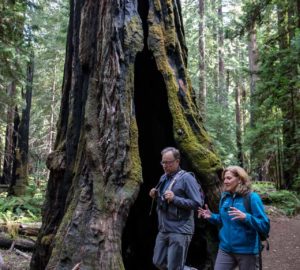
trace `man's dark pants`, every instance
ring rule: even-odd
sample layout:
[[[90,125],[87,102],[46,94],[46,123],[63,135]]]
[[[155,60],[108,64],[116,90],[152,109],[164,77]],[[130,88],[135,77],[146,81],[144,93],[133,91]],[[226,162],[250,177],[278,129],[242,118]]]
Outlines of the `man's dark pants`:
[[[161,270],[183,270],[188,250],[189,245],[192,237],[193,236],[189,234],[171,233],[165,233],[159,232],[157,236],[155,245],[153,258],[153,262],[156,267]]]

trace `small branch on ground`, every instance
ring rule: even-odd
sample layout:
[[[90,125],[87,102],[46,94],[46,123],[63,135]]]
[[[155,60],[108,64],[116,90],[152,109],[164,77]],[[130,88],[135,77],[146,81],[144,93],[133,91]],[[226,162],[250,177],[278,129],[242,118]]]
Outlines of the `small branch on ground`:
[[[75,267],[71,269],[73,270],[79,270],[80,268],[81,262],[77,264],[74,266]]]
[[[25,258],[30,260],[31,258],[32,257],[23,252],[15,248],[14,249],[15,253],[24,257]]]

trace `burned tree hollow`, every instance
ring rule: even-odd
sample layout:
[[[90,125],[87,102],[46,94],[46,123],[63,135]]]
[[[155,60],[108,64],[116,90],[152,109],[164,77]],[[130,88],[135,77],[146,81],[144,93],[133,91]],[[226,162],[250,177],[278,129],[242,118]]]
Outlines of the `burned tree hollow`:
[[[135,66],[135,104],[137,123],[139,135],[139,149],[142,167],[143,182],[137,199],[130,212],[129,217],[123,235],[123,258],[126,269],[142,269],[154,269],[151,262],[156,232],[157,234],[157,223],[155,209],[155,203],[150,216],[152,201],[148,194],[150,189],[156,185],[160,176],[163,172],[160,165],[160,152],[163,147],[174,145],[174,139],[172,133],[172,120],[168,106],[166,88],[162,76],[157,70],[154,59],[149,50],[146,49],[137,55]]]
[[[167,102],[167,90],[162,76],[158,71],[152,54],[145,45],[144,50],[137,55],[135,65],[135,98],[134,98],[139,138],[139,150],[141,160],[143,180],[138,197],[131,210],[123,233],[122,244],[122,252],[125,268],[128,270],[136,270],[141,269],[150,270],[155,269],[152,263],[152,258],[157,230],[156,204],[149,196],[150,189],[157,185],[159,179],[163,172],[160,163],[161,155],[160,153],[163,148],[169,146],[176,146],[172,131],[173,129],[172,117]],[[206,257],[206,244],[200,231],[198,229],[196,236],[191,245],[192,248],[187,262],[195,264],[199,266],[204,264]],[[182,162],[185,163],[184,156]]]
[[[143,21],[144,35],[144,47],[143,51],[137,54],[135,62],[134,77],[134,102],[139,138],[138,136],[139,152],[141,161],[143,181],[138,197],[130,211],[129,216],[124,229],[122,239],[122,253],[125,269],[130,270],[136,270],[140,269],[149,270],[156,269],[153,265],[152,258],[155,241],[158,230],[156,210],[156,203],[150,198],[149,193],[150,189],[156,186],[160,177],[164,173],[160,164],[161,155],[160,152],[164,147],[171,146],[178,147],[173,134],[173,124],[172,115],[169,106],[167,88],[163,76],[159,71],[152,51],[150,51],[147,44],[148,32],[147,18],[145,6],[140,5],[139,12]],[[206,226],[198,222],[195,233],[188,256],[187,264],[203,268],[207,260],[207,246],[203,230]],[[187,170],[192,169],[183,154],[181,163],[187,166]],[[176,62],[176,58],[171,60]]]

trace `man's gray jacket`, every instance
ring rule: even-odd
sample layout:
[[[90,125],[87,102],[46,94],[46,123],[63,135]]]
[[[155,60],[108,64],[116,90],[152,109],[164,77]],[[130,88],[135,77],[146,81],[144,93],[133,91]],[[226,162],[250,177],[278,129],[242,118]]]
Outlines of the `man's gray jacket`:
[[[193,234],[194,230],[194,212],[198,207],[202,207],[204,202],[203,194],[200,191],[200,187],[196,180],[191,173],[185,172],[184,170],[181,170],[172,176],[176,179],[172,186],[170,190],[174,193],[174,197],[172,201],[168,203],[164,198],[162,193],[164,193],[166,189],[166,181],[168,186],[172,180],[167,178],[169,177],[165,174],[161,177],[159,182],[157,186],[158,191],[157,196],[157,207],[158,221],[159,225],[158,228],[160,232],[168,232],[188,234]]]

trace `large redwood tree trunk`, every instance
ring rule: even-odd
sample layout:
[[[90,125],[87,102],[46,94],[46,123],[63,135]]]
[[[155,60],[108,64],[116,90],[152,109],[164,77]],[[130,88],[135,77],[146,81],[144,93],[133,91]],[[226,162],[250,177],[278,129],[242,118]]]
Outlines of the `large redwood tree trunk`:
[[[161,149],[166,146],[175,145],[182,151],[184,168],[193,171],[201,182],[206,192],[211,208],[216,209],[220,190],[219,173],[221,169],[220,161],[214,154],[210,140],[202,124],[193,100],[186,70],[186,51],[179,0],[174,1],[158,0],[144,1],[126,0],[97,1],[80,0],[71,2],[71,7],[63,90],[60,118],[55,146],[48,159],[48,166],[51,170],[47,191],[47,195],[43,211],[43,223],[37,242],[37,247],[31,262],[31,269],[73,269],[76,265],[83,269],[131,269],[154,269],[151,262],[152,252],[156,230],[156,215],[149,216],[151,201],[148,195],[149,188],[155,186],[162,171],[159,165]],[[200,264],[198,251],[195,246],[191,248],[190,263]]]

